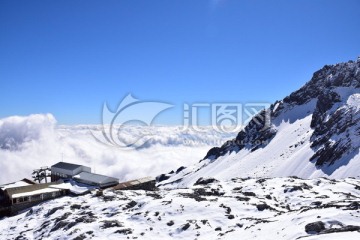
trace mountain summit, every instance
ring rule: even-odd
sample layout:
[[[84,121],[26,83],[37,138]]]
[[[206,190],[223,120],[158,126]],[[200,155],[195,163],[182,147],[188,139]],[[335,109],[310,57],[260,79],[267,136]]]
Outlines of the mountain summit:
[[[216,177],[220,179],[228,179],[234,177],[271,177],[294,176],[306,178],[312,178],[324,176],[331,177],[359,177],[360,157],[359,151],[360,143],[360,59],[353,61],[331,65],[326,65],[321,69],[315,72],[311,80],[298,90],[283,99],[272,104],[269,109],[264,110],[254,117],[243,130],[239,132],[236,138],[226,142],[220,147],[210,149],[204,159],[197,164],[176,174],[168,175],[169,179],[161,184],[177,182],[181,185],[193,184],[200,177]]]

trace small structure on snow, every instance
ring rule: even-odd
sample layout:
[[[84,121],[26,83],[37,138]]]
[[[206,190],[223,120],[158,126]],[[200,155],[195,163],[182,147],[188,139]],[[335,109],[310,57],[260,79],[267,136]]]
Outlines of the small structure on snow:
[[[51,167],[51,177],[52,181],[56,181],[60,179],[72,179],[78,182],[90,185],[99,187],[100,188],[104,188],[114,186],[118,184],[119,180],[115,178],[99,174],[91,173],[91,168],[86,166],[69,163],[63,162],[59,162]]]
[[[146,190],[151,191],[156,190],[156,185],[155,187],[156,182],[154,178],[148,177],[144,177],[146,178],[142,178],[125,182],[120,183],[114,187],[112,188],[115,190]]]
[[[9,183],[6,188],[1,188],[0,193],[2,199],[1,203],[2,211],[0,211],[0,215],[12,215],[46,200],[53,199],[62,196],[69,194],[69,189],[57,188],[52,187],[60,183],[50,183],[21,185],[19,180],[18,184],[13,184],[12,188]]]
[[[72,178],[76,175],[82,172],[91,172],[91,168],[86,166],[69,163],[63,162],[59,162],[52,166],[51,167],[51,181],[56,181],[60,179]]]
[[[114,186],[118,184],[119,182],[120,181],[116,178],[111,177],[103,175],[87,172],[82,172],[77,175],[76,175],[72,178],[76,181],[87,184],[100,187],[100,188],[104,188]]]

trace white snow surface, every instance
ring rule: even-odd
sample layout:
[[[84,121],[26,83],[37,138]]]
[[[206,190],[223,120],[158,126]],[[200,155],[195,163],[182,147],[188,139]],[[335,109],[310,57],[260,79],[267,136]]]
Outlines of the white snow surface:
[[[12,197],[15,198],[30,196],[37,195],[41,194],[46,193],[58,192],[60,190],[58,189],[57,189],[49,187],[50,188],[47,188],[36,190],[29,192],[20,193],[16,194],[13,194]]]
[[[22,187],[25,186],[32,185],[24,181],[20,180],[21,181],[17,181],[12,183],[1,185],[0,184],[0,189],[5,190],[8,188]]]
[[[323,178],[308,180],[304,180],[296,178],[275,178],[271,179],[259,178],[236,178],[231,180],[215,182],[205,185],[198,185],[185,189],[170,189],[162,188],[158,191],[150,192],[140,190],[136,191],[105,191],[103,196],[96,196],[95,193],[76,197],[63,197],[45,202],[19,215],[0,220],[0,239],[84,239],[237,239],[259,239],[263,240],[284,239],[292,240],[304,237],[304,239],[359,239],[360,235],[359,231],[331,232],[350,225],[355,226],[360,225],[360,216],[358,203],[360,195],[360,180],[349,178],[341,180],[332,180]],[[313,232],[307,233],[304,228],[307,224],[319,221],[324,222],[325,230],[319,234]]]
[[[356,93],[351,95],[350,96],[347,101],[347,105],[354,107],[357,111],[358,110],[360,109],[360,94]]]
[[[96,186],[92,186],[85,184],[79,183],[73,180],[69,180],[69,182],[66,182],[54,185],[50,185],[49,187],[56,189],[66,189],[70,190],[70,192],[77,195],[86,193],[87,192],[91,190],[93,190],[97,188]]]

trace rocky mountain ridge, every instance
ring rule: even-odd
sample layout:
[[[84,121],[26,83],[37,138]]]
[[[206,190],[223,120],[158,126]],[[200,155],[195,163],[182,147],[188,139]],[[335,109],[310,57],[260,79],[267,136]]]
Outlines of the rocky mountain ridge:
[[[243,130],[239,132],[236,138],[226,142],[220,147],[211,148],[202,161],[189,169],[178,174],[168,174],[166,178],[171,178],[167,183],[180,182],[186,178],[192,183],[199,177],[207,177],[213,174],[233,177],[237,174],[228,174],[232,170],[243,171],[241,176],[253,176],[253,169],[261,165],[264,169],[261,174],[257,171],[257,176],[270,177],[296,175],[304,178],[326,176],[332,177],[333,173],[342,167],[351,168],[350,161],[360,167],[360,160],[359,152],[360,144],[360,59],[356,60],[332,65],[326,65],[321,69],[313,74],[311,80],[298,90],[283,99],[272,104],[269,109],[264,110],[254,117]],[[343,173],[334,175],[334,177],[346,177],[350,176],[357,177],[355,172],[342,169]],[[285,164],[294,165],[291,171],[286,170]],[[269,158],[271,154],[272,160],[259,161],[259,158]],[[218,166],[224,164],[214,163],[218,161],[227,162],[226,166]],[[275,162],[284,166],[280,168],[275,166]],[[305,168],[306,172],[300,170],[301,166]],[[290,160],[280,162],[281,158]],[[253,168],[250,161],[254,161]],[[242,165],[243,169],[236,167]],[[294,167],[299,164],[299,168]]]
[[[207,154],[204,159],[209,158],[215,159],[220,156],[232,151],[238,151],[247,146],[252,146],[251,150],[254,151],[259,147],[259,143],[264,143],[265,140],[271,140],[277,131],[264,121],[266,113],[271,117],[270,124],[283,112],[290,108],[305,104],[314,99],[318,99],[313,113],[311,123],[311,127],[315,130],[311,139],[313,143],[312,146],[318,150],[310,160],[317,160],[316,165],[323,165],[325,162],[332,163],[350,149],[349,139],[340,141],[333,143],[329,142],[332,136],[347,131],[358,122],[360,116],[358,109],[360,106],[355,106],[345,107],[339,104],[333,108],[335,104],[341,102],[341,97],[336,91],[336,87],[350,87],[355,89],[360,88],[360,59],[356,62],[352,61],[334,65],[326,65],[314,74],[311,80],[301,88],[283,99],[272,104],[270,108],[260,113],[248,124],[244,130],[240,131],[237,137],[233,141],[229,141],[219,148],[217,147],[211,149]],[[360,126],[356,126],[354,130],[358,133],[360,132]]]

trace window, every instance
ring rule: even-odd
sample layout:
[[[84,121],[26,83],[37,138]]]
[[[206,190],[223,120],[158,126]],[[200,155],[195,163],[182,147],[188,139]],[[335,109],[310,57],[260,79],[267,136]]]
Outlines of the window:
[[[36,201],[41,200],[41,195],[34,195],[31,197],[32,201]]]

